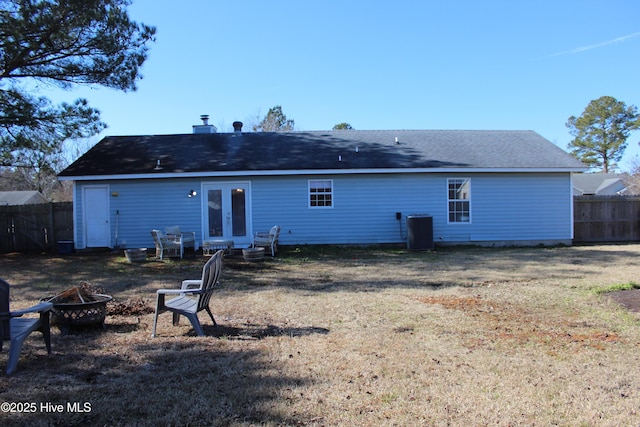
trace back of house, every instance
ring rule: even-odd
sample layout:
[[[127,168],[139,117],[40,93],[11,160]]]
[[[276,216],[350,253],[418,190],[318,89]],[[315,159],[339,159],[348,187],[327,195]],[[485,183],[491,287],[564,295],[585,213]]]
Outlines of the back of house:
[[[74,232],[76,248],[105,247],[152,247],[150,230],[179,225],[182,230],[195,232],[198,242],[220,239],[233,241],[235,247],[249,247],[254,232],[265,232],[275,225],[281,226],[280,245],[325,244],[370,244],[403,243],[407,241],[407,217],[429,217],[430,237],[436,244],[518,245],[571,244],[573,236],[572,173],[585,171],[584,165],[534,131],[417,130],[281,132],[242,133],[241,125],[232,133],[217,133],[213,126],[194,126],[193,134],[106,137],[60,174],[60,180],[74,180]]]

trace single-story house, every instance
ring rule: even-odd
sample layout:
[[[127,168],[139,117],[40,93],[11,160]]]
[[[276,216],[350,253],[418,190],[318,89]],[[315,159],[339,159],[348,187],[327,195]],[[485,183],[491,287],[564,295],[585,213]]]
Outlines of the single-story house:
[[[16,206],[23,205],[38,204],[49,203],[49,200],[41,193],[37,191],[0,191],[0,206]]]
[[[432,239],[437,244],[519,245],[571,244],[573,235],[572,173],[587,170],[583,164],[534,131],[416,130],[361,131],[357,130],[244,133],[239,122],[234,123],[235,132],[219,133],[205,122],[189,134],[106,137],[58,175],[61,180],[74,180],[74,237],[76,248],[103,247],[153,247],[151,230],[179,224],[182,231],[194,231],[198,241],[220,238],[233,239],[236,248],[250,246],[254,232],[268,231],[273,225],[281,226],[280,245],[401,243],[407,241],[407,215],[427,215],[432,217]]]
[[[620,175],[612,173],[583,173],[579,174],[575,174],[573,178],[574,190],[574,196],[593,195],[623,195],[627,193],[627,187]]]

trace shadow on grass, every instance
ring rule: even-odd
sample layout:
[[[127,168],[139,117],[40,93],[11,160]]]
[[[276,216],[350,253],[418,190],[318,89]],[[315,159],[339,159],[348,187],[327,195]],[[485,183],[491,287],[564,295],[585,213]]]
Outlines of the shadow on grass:
[[[122,344],[129,326],[109,324],[106,331],[88,328],[66,336],[55,335],[54,353],[48,358],[40,343],[29,343],[17,369],[12,377],[0,376],[0,402],[37,402],[38,411],[3,414],[3,425],[63,425],[67,426],[94,425],[203,425],[261,424],[267,422],[273,425],[304,425],[321,414],[283,415],[282,407],[287,404],[288,395],[295,397],[294,390],[308,385],[313,381],[301,375],[288,375],[285,365],[290,358],[301,357],[299,352],[278,360],[257,349],[232,347],[231,340],[258,339],[279,336],[299,337],[330,332],[322,328],[286,328],[270,325],[248,325],[242,328],[204,326],[209,337],[161,337]],[[90,411],[80,412],[68,411],[67,402],[90,403]],[[50,402],[55,405],[63,404],[63,410],[43,413],[39,402]]]
[[[146,261],[138,263],[128,263],[123,255],[109,253],[76,253],[63,256],[40,254],[19,254],[15,253],[0,255],[0,263],[2,267],[2,276],[12,284],[12,295],[17,295],[24,290],[31,293],[39,299],[44,296],[57,294],[71,287],[86,284],[101,290],[117,298],[117,292],[145,288],[159,282],[174,283],[179,287],[181,281],[185,279],[196,279],[201,277],[202,268],[207,258],[191,254],[183,259],[156,260],[149,256]]]
[[[489,268],[506,276],[534,263],[554,265],[557,281],[599,271],[599,266],[615,262],[621,258],[636,259],[636,249],[627,249],[628,245],[516,248],[446,247],[431,251],[409,251],[401,245],[347,246],[325,245],[282,246],[275,258],[268,256],[262,261],[245,261],[239,251],[225,258],[221,287],[225,291],[252,291],[267,286],[292,289],[297,291],[328,292],[347,290],[358,292],[372,292],[387,288],[438,288],[461,285],[461,281],[444,281],[438,277],[438,271],[464,270],[467,281],[481,283],[486,280],[482,270]],[[61,291],[84,281],[103,289],[117,299],[120,292],[139,292],[140,296],[154,298],[155,288],[173,283],[177,288],[183,279],[199,278],[206,258],[190,252],[184,259],[154,260],[150,257],[145,262],[130,264],[122,254],[106,253],[78,253],[65,256],[8,254],[0,255],[4,278],[12,284],[12,295],[28,294],[26,298],[37,298]],[[360,277],[361,269],[381,266],[396,274],[379,277]],[[332,274],[335,269],[352,270],[353,274],[347,279]]]
[[[230,339],[263,339],[269,337],[296,337],[309,336],[317,334],[324,335],[331,331],[326,328],[310,326],[306,327],[283,327],[270,324],[266,325],[247,323],[240,326],[229,326],[218,321],[218,326],[202,324],[203,329],[206,337],[210,337]],[[125,334],[148,329],[148,325],[135,320],[137,316],[121,316],[120,320],[124,318],[129,321],[115,320],[110,317],[104,327],[99,324],[74,326],[62,328],[58,326],[51,326],[60,331],[60,337],[77,337],[90,340],[94,339],[101,334]],[[180,317],[180,325],[190,325],[186,318]],[[186,336],[197,336],[194,330],[191,328]],[[170,313],[162,313],[159,318],[170,317]],[[158,329],[158,337],[162,337],[161,325]]]
[[[318,334],[324,335],[330,333],[329,329],[318,327],[281,327],[273,325],[264,325],[248,324],[242,327],[234,327],[220,324],[217,326],[203,326],[206,335],[220,338],[235,339],[263,339],[269,337],[287,336],[288,337],[297,337],[308,336]]]
[[[269,288],[284,288],[304,292],[374,292],[386,289],[436,289],[487,283],[489,277],[501,276],[500,280],[541,280],[551,269],[554,280],[574,279],[599,272],[602,265],[617,262],[622,258],[637,260],[637,250],[626,245],[603,246],[547,247],[519,247],[489,248],[476,246],[439,248],[435,251],[409,251],[396,245],[362,246],[327,246],[304,246],[283,248],[274,259],[269,258],[262,262],[250,264],[236,259],[230,259],[225,265],[227,275],[221,284],[224,290],[249,292]],[[387,271],[378,276],[368,273],[381,268]],[[454,279],[455,271],[460,271],[459,280]],[[529,271],[528,275],[518,274],[523,271]]]

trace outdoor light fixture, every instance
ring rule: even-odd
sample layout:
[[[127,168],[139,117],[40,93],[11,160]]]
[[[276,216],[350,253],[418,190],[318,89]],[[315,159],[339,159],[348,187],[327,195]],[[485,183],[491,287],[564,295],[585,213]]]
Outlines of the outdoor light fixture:
[[[188,196],[189,198],[194,197],[198,194],[197,193],[195,190],[190,190],[190,193],[189,191]]]

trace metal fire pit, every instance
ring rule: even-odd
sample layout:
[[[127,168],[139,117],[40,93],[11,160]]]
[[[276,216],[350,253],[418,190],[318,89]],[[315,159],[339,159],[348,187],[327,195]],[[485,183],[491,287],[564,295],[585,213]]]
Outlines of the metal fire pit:
[[[52,302],[53,306],[51,313],[51,324],[59,326],[63,332],[68,332],[70,327],[78,326],[95,325],[99,324],[105,329],[106,304],[113,299],[111,296],[102,294],[92,294],[93,301],[64,303],[66,302],[58,302],[50,301],[53,297],[42,299],[42,301]]]

